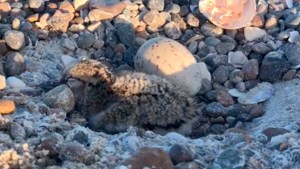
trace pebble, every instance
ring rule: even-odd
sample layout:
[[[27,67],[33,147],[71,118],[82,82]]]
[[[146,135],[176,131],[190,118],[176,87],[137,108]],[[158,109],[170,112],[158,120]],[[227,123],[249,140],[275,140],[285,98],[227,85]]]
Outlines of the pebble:
[[[20,79],[16,77],[12,76],[11,76],[7,78],[6,81],[7,85],[11,88],[18,89],[22,89],[26,88],[26,84]]]
[[[174,165],[178,164],[182,162],[189,162],[193,160],[194,158],[194,156],[187,146],[185,146],[181,144],[174,144],[170,147],[169,154],[169,155]]]
[[[163,11],[164,9],[164,4],[165,6],[164,1],[160,0],[148,0],[147,6],[150,10]]]
[[[271,51],[272,50],[266,43],[262,42],[258,43],[257,43],[252,46],[252,50],[257,53],[264,55]]]
[[[12,122],[10,125],[10,136],[14,139],[20,141],[18,140],[23,140],[26,136],[26,132],[24,128],[25,127],[23,127],[19,124],[15,122]]]
[[[126,46],[128,47],[136,45],[135,44],[135,33],[133,25],[129,23],[121,22],[123,23],[119,23],[115,24],[115,26],[119,40]]]
[[[187,24],[193,27],[198,27],[200,23],[199,19],[195,16],[193,14],[189,14],[186,16],[186,20]]]
[[[166,152],[159,148],[143,147],[142,147],[133,155],[128,159],[127,159],[120,164],[128,167],[129,165],[131,169],[151,168],[158,168],[169,169],[173,169],[174,167],[174,165],[171,160],[169,156]]]
[[[73,5],[76,11],[79,11],[85,9],[89,6],[89,0],[74,0],[73,3]]]
[[[271,16],[266,20],[265,24],[265,28],[267,29],[271,29],[277,26],[278,24],[278,20],[276,16],[273,15]]]
[[[254,16],[251,22],[251,26],[255,27],[259,27],[259,28],[263,27],[263,26],[265,22],[264,16],[260,15],[262,14],[258,14]]]
[[[219,38],[213,37],[207,37],[204,41],[204,42],[206,45],[216,47],[220,42],[221,44],[221,40],[217,39]]]
[[[19,19],[17,18],[15,18],[12,23],[12,28],[15,30],[19,30],[20,29],[20,25],[21,23]]]
[[[292,14],[288,16],[284,21],[285,26],[289,28],[297,28],[299,26],[300,22],[300,15],[298,14]]]
[[[72,57],[68,55],[63,55],[62,54],[61,59],[63,63],[65,68],[67,68],[76,63],[77,63],[78,60],[73,57]]]
[[[228,55],[228,63],[232,64],[237,68],[239,68],[244,67],[242,66],[248,62],[248,59],[246,55],[241,51],[237,51],[233,52],[229,52]]]
[[[15,50],[19,50],[25,46],[25,37],[24,33],[19,31],[13,30],[9,30],[5,32],[4,37],[6,44],[11,48]]]
[[[77,40],[77,43],[78,47],[82,48],[83,49],[88,49],[92,46],[95,41],[95,36],[93,34],[86,33],[79,35],[79,36]]]
[[[298,54],[300,51],[300,46],[298,44],[294,44],[288,43],[284,45],[279,49],[283,50],[285,55],[288,60],[289,64],[293,67],[298,67],[296,66],[300,65],[300,58]]]
[[[143,20],[145,23],[153,28],[158,28],[164,25],[166,21],[165,20],[160,14],[159,12],[155,11],[150,11],[143,16]],[[154,18],[156,19],[153,19]]]
[[[43,99],[46,105],[47,105],[51,108],[58,108],[62,109],[67,113],[73,110],[75,103],[75,99],[73,94],[71,90],[68,86],[64,85],[60,85],[51,90],[46,93]]]
[[[222,84],[224,83],[228,80],[230,72],[227,66],[222,65],[218,67],[212,74],[213,81],[217,83]]]
[[[242,70],[242,71],[244,75],[244,80],[255,80],[259,74],[259,64],[257,60],[256,59],[252,59],[247,62],[247,63],[243,65]]]
[[[29,16],[28,16],[26,20],[29,22],[34,23],[32,22],[37,22],[39,19],[39,14],[37,13]]]
[[[289,67],[288,62],[283,56],[281,53],[277,52],[269,52],[264,58],[260,68],[260,78],[265,81],[274,82],[279,81],[282,77],[283,73],[287,71],[288,67]]]
[[[229,76],[229,80],[233,83],[236,84],[243,81],[244,79],[244,74],[240,69],[236,69],[232,71]]]
[[[6,43],[5,40],[0,40],[0,55],[4,55],[7,51]]]
[[[6,86],[6,80],[5,76],[1,75],[0,76],[0,90],[3,90]]]
[[[174,13],[178,14],[181,10],[179,5],[177,4],[168,4],[165,9],[166,12],[170,13]]]
[[[289,70],[287,73],[286,72],[282,78],[282,80],[286,81],[291,80],[293,79],[297,71],[295,70]]]
[[[7,115],[12,113],[15,112],[15,105],[13,101],[9,100],[0,99],[0,107],[1,107],[0,111],[0,115]]]
[[[0,2],[0,14],[3,18],[8,16],[10,11],[11,11],[11,7],[10,3],[6,2]]]
[[[99,21],[109,19],[111,19],[119,14],[126,8],[126,4],[125,2],[121,2],[118,0],[107,1],[105,0],[91,0],[89,4],[90,8],[93,9],[89,12],[88,16],[90,21],[94,22],[95,21]]]
[[[245,167],[246,163],[246,158],[245,154],[241,151],[237,149],[233,148],[229,148],[220,153],[216,158],[213,164],[213,168],[216,169],[241,169]]]
[[[222,35],[223,33],[223,29],[212,24],[207,22],[208,23],[204,23],[201,27],[201,32],[206,36],[210,36],[217,37]]]
[[[208,65],[215,69],[216,68],[220,66],[220,65],[224,65],[227,64],[228,60],[228,56],[227,55],[217,54],[211,54],[207,55],[204,59],[204,62]]]
[[[44,4],[45,4],[43,0],[28,0],[28,4],[30,8],[36,12],[43,12],[45,8]]]
[[[181,143],[184,144],[188,142],[187,138],[180,134],[175,132],[170,132],[168,133],[164,136],[163,137],[169,142],[173,144],[177,143]]]
[[[211,101],[216,101],[220,103],[224,106],[226,107],[234,104],[234,101],[230,94],[226,91],[220,90],[212,90],[208,92],[205,95],[206,98]]]
[[[93,163],[94,159],[93,158],[88,150],[86,150],[84,146],[80,144],[75,142],[70,142],[72,143],[68,143],[61,146],[63,147],[59,150],[59,156],[60,160],[67,161],[69,161],[68,160],[82,163],[89,164]]]
[[[180,29],[178,25],[174,22],[171,22],[167,23],[164,27],[165,34],[171,39],[179,39],[182,34]]]
[[[267,35],[267,32],[265,30],[255,27],[248,27],[244,28],[244,35],[246,40],[249,41],[253,41],[257,39],[261,38]]]
[[[224,106],[220,103],[216,102],[211,102],[213,103],[209,103],[203,110],[203,114],[204,113],[209,117],[213,118],[217,118],[225,115],[225,110]]]
[[[67,31],[69,26],[69,22],[73,19],[74,15],[70,15],[70,13],[64,13],[59,10],[56,10],[54,14],[49,20],[44,23],[46,21],[41,21],[42,17],[40,19],[41,26],[44,26],[47,22],[54,30],[58,31],[65,32]],[[43,19],[46,19],[47,15],[45,15]]]
[[[6,56],[6,60],[4,66],[5,74],[8,76],[13,76],[21,74],[25,69],[25,59],[23,55],[18,52],[11,52]]]
[[[235,44],[226,42],[220,42],[222,43],[218,43],[216,47],[216,51],[220,54],[227,54],[235,48]]]

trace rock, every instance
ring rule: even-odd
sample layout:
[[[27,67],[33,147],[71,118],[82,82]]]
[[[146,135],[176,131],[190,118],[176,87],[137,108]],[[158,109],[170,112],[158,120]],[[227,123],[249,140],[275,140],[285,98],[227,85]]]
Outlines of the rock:
[[[246,55],[241,51],[237,51],[235,52],[229,52],[228,55],[228,63],[233,64],[236,68],[240,68],[243,67],[244,64],[248,62],[248,59]]]
[[[191,94],[196,94],[200,90],[202,82],[201,71],[196,63],[196,59],[194,57],[184,46],[177,42],[173,40],[165,38],[155,38],[148,41],[141,46],[138,51],[134,59],[134,63],[136,71],[141,71],[150,74],[155,74],[163,77],[171,81],[170,82],[186,91]]]
[[[294,44],[288,43],[284,45],[279,49],[283,50],[285,55],[288,60],[290,66],[295,67],[299,66],[300,64],[300,58],[298,54],[299,54],[300,50],[300,46],[298,44]]]
[[[83,34],[82,34],[78,37],[77,42],[78,47],[82,48],[83,49],[88,49],[92,46],[95,41],[95,36],[93,34],[85,33]]]
[[[0,2],[0,16],[2,16],[4,18],[8,16],[11,10],[11,6],[10,3],[6,2]]]
[[[246,40],[249,41],[253,41],[257,39],[261,38],[267,35],[266,31],[262,29],[255,27],[246,27],[244,30],[244,35]]]
[[[135,33],[133,25],[129,23],[125,23],[125,22],[123,23],[119,23],[115,24],[115,26],[119,40],[126,46],[128,47],[136,45],[135,44]]]
[[[61,59],[65,67],[66,68],[67,68],[76,63],[77,63],[78,60],[73,57],[72,57],[68,55],[63,55],[62,54]]]
[[[75,99],[73,94],[70,88],[67,88],[69,87],[65,85],[62,85],[58,86],[46,93],[43,99],[45,103],[46,104],[51,108],[60,108],[67,112],[67,113],[73,110],[75,103]]]
[[[148,0],[147,6],[150,10],[163,11],[164,9],[164,5],[165,5],[163,0]]]
[[[222,84],[226,82],[228,80],[230,72],[229,68],[226,66],[225,66],[222,65],[218,67],[212,74],[213,81],[217,83]]]
[[[153,28],[158,28],[164,25],[166,21],[165,20],[161,15],[159,12],[155,11],[150,11],[143,16],[143,21],[148,25]],[[154,18],[156,19],[153,19]]]
[[[263,106],[256,104],[252,105],[251,105],[247,107],[246,106],[246,110],[248,111],[249,116],[248,120],[251,120],[258,117],[262,116],[264,113],[264,111]]]
[[[289,37],[288,41],[291,43],[296,43],[300,41],[300,36],[298,31],[292,31],[290,32],[289,33]]]
[[[4,55],[7,51],[6,43],[5,40],[0,40],[0,55]]]
[[[141,141],[140,141],[139,137],[135,136],[128,136],[123,140],[123,144],[125,148],[126,146],[127,151],[132,152],[136,152],[141,145]]]
[[[208,23],[204,23],[201,27],[201,32],[206,36],[210,36],[217,37],[222,35],[223,33],[223,29],[212,24],[207,22]]]
[[[278,24],[278,20],[276,16],[273,15],[271,16],[266,20],[265,24],[265,28],[267,29],[271,29],[277,26]]]
[[[225,115],[225,109],[221,103],[215,102],[211,102],[213,103],[209,103],[203,110],[203,114],[204,113],[209,117],[213,118],[217,118],[222,116]]]
[[[25,127],[23,127],[19,124],[16,122],[12,122],[10,125],[10,135],[13,139],[18,140],[23,140],[26,136],[26,132],[24,128]]]
[[[288,68],[288,63],[281,53],[277,52],[270,52],[265,56],[260,68],[260,78],[265,81],[274,82],[279,81],[281,78],[284,72],[286,72]]]
[[[188,50],[192,53],[193,53],[193,54],[197,52],[198,46],[198,42],[196,41],[191,42],[188,46]]]
[[[227,54],[235,48],[235,44],[226,42],[220,42],[222,43],[218,43],[216,47],[216,51],[220,54]]]
[[[91,22],[109,19],[111,19],[119,14],[125,9],[126,5],[126,3],[118,0],[108,0],[110,1],[104,0],[91,0],[89,5],[91,10],[88,15],[89,18]]]
[[[174,144],[170,147],[169,154],[169,155],[174,165],[178,164],[182,162],[189,162],[193,160],[194,158],[194,157],[192,153],[188,148],[188,147],[185,146],[181,144]]]
[[[170,132],[168,133],[164,136],[163,136],[165,140],[173,144],[177,143],[181,143],[186,144],[188,141],[186,137],[178,133],[174,132]]]
[[[65,12],[74,13],[75,11],[75,10],[71,2],[67,1],[63,1],[60,5],[59,8],[60,10]]]
[[[75,33],[79,33],[85,30],[85,26],[81,24],[72,24],[68,29],[68,31]]]
[[[278,128],[271,127],[264,129],[262,132],[263,134],[267,136],[269,141],[273,138],[271,137],[279,136],[277,135],[282,135],[291,131],[288,130],[283,128]]]
[[[168,154],[159,148],[156,148],[145,147],[141,148],[131,157],[122,162],[121,165],[127,166],[131,166],[131,169],[139,169],[147,167],[148,168],[158,168],[169,169],[173,169],[174,166]]]
[[[1,107],[0,111],[0,115],[7,115],[15,112],[15,105],[13,101],[9,100],[0,99],[0,107]]]
[[[201,167],[195,162],[187,162],[185,163],[180,163],[175,166],[174,169],[201,169]]]
[[[29,22],[34,23],[32,22],[37,22],[39,19],[39,14],[37,13],[29,16],[28,16],[26,20]]]
[[[259,28],[263,27],[265,21],[264,16],[263,16],[259,14],[255,15],[251,21],[251,26],[256,27],[261,27]]]
[[[198,62],[197,64],[200,70],[201,74],[202,80],[206,80],[204,79],[208,80],[209,84],[210,83],[212,78],[210,73],[207,68],[206,64],[203,62]]]
[[[34,23],[40,28],[43,29],[47,26],[48,26],[48,22],[47,22],[50,17],[51,16],[47,13],[44,14],[40,16],[42,17],[39,18],[39,22]]]
[[[16,77],[12,76],[10,78],[9,76],[6,80],[7,85],[11,88],[19,89],[23,89],[26,88],[26,85],[23,81]]]
[[[23,47],[25,46],[25,37],[24,33],[19,31],[13,30],[9,30],[5,32],[4,37],[6,44],[11,48],[15,50],[19,50]]]
[[[66,32],[68,28],[69,24],[69,22],[73,19],[74,15],[75,14],[65,13],[61,12],[60,10],[56,10],[54,14],[47,22],[53,29],[57,31]],[[41,20],[40,23],[42,23]]]
[[[246,163],[246,158],[245,154],[241,151],[237,149],[234,148],[230,148],[225,150],[218,155],[213,163],[213,168],[216,169],[241,169],[245,167]]]
[[[229,80],[233,83],[236,84],[243,81],[244,79],[244,74],[240,69],[236,69],[232,71],[229,76]]]
[[[71,51],[75,51],[76,50],[76,46],[78,46],[75,44],[77,43],[68,38],[64,38],[61,42],[61,46]]]
[[[181,10],[179,5],[177,4],[168,4],[165,9],[166,12],[170,13],[174,13],[178,14]]]
[[[73,3],[73,5],[76,11],[79,11],[85,9],[89,6],[89,0],[74,0]]]
[[[180,29],[178,25],[174,22],[170,21],[172,22],[167,23],[164,27],[165,34],[170,38],[176,40],[174,39],[179,39],[182,34]]]
[[[1,75],[0,76],[0,90],[3,90],[6,86],[6,80],[5,76]]]
[[[193,27],[198,27],[200,23],[199,19],[195,16],[193,14],[189,14],[186,16],[186,20],[187,24]]]
[[[11,52],[6,56],[6,60],[4,65],[4,69],[7,76],[13,76],[21,74],[25,69],[25,59],[20,53],[16,52]]]
[[[28,4],[31,9],[36,12],[43,12],[45,8],[44,3],[44,1],[42,0],[28,0]]]
[[[244,94],[241,94],[238,99],[238,102],[242,104],[254,104],[259,103],[265,101],[269,99],[274,95],[275,91],[275,89],[273,85],[267,82],[264,82],[259,84],[255,87],[249,90],[250,91]]]
[[[19,30],[20,29],[20,25],[21,23],[19,19],[17,18],[15,18],[12,23],[12,28],[15,30]]]
[[[252,59],[247,62],[247,63],[243,65],[242,70],[242,71],[244,75],[244,80],[255,80],[257,77],[259,73],[259,64],[257,60],[256,59]]]
[[[208,92],[205,95],[208,100],[212,101],[216,101],[220,103],[224,106],[226,106],[226,107],[231,105],[234,104],[234,101],[230,94],[226,92],[228,91],[218,90],[212,90]]]
[[[90,152],[87,150],[86,150],[84,146],[80,144],[75,142],[71,142],[71,143],[64,144],[60,150],[59,154],[59,158],[64,161],[64,160],[68,160],[78,162],[87,164],[91,164],[93,160],[93,159]]]
[[[292,14],[288,16],[284,21],[285,26],[289,28],[297,28],[299,26],[300,22],[300,15],[298,14]]]
[[[284,75],[282,78],[282,80],[286,81],[291,80],[293,79],[297,71],[295,70],[290,70],[285,74]]]
[[[204,43],[209,46],[213,46],[216,47],[220,42],[221,44],[221,40],[217,39],[219,38],[213,37],[209,36],[211,37],[207,37],[204,42]]]
[[[55,157],[56,159],[59,154],[59,151],[61,147],[62,142],[63,144],[63,139],[64,139],[62,135],[55,133],[50,133],[41,138],[41,143],[37,146],[37,150],[44,150],[48,151],[48,156],[52,158]]]
[[[175,22],[179,27],[182,31],[187,29],[186,26],[186,24],[182,17],[180,15],[173,13],[171,13],[171,21]]]
[[[227,55],[217,54],[211,54],[207,55],[204,59],[204,62],[208,65],[215,69],[216,68],[221,65],[223,65],[227,64],[228,60],[228,59]]]
[[[272,49],[269,47],[268,46],[266,43],[262,42],[258,43],[257,43],[252,46],[252,50],[257,53],[260,54],[264,55],[271,51]]]

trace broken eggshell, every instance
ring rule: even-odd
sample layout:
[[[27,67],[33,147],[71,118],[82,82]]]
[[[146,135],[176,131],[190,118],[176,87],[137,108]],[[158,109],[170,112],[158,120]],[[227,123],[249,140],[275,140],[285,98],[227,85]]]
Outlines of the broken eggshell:
[[[238,0],[243,3],[244,3],[244,5],[242,9],[238,1],[226,0],[200,0],[199,3],[199,8],[200,12],[206,16],[212,23],[219,27],[226,29],[237,29],[248,26],[250,25],[251,21],[256,14],[256,0]],[[231,15],[233,16],[228,16],[228,14],[229,8],[227,9],[215,7],[216,5],[213,8],[215,9],[211,10],[212,9],[206,7],[210,2],[214,2],[217,4],[221,3],[221,1],[224,6],[224,2],[231,10],[234,9],[232,12],[235,13],[241,16]],[[225,19],[229,20],[229,22],[225,24],[220,23],[225,21]],[[224,17],[224,20],[220,19],[220,18]],[[216,13],[217,17],[213,15],[215,15]]]

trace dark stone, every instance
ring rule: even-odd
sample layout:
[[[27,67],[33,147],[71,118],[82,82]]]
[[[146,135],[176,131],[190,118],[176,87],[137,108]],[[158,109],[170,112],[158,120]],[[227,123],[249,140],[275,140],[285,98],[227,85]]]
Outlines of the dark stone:
[[[266,43],[262,42],[258,43],[257,43],[252,46],[252,50],[257,53],[260,54],[264,55],[271,51],[272,50]]]
[[[136,45],[135,44],[135,32],[132,24],[131,23],[127,23],[121,22],[123,23],[119,23],[115,24],[115,26],[117,33],[118,37],[123,44],[128,47]]]
[[[182,162],[189,162],[193,160],[194,158],[194,157],[192,153],[188,148],[188,147],[185,146],[180,144],[176,144],[172,145],[169,151],[169,155],[172,161],[175,165]]]
[[[257,60],[256,59],[252,59],[247,62],[247,63],[242,66],[242,71],[244,75],[244,80],[255,80],[257,77],[259,73],[259,64]]]
[[[77,42],[78,47],[82,48],[83,49],[87,49],[91,47],[95,41],[96,40],[94,35],[92,34],[85,33],[83,34],[82,34],[78,37]]]
[[[277,128],[269,127],[271,128],[267,128],[262,131],[262,133],[268,137],[268,140],[271,140],[271,138],[276,136],[285,134],[286,133],[290,132],[289,130],[282,128]]]
[[[227,54],[235,48],[235,44],[226,42],[220,42],[222,43],[218,43],[216,47],[216,51],[220,54]]]
[[[13,76],[21,74],[25,69],[25,59],[20,53],[16,52],[10,52],[12,53],[8,53],[7,57],[6,55],[6,60],[4,64],[5,75],[6,74],[8,76]]]
[[[214,134],[222,134],[226,131],[226,127],[222,124],[212,124],[210,128],[210,132],[212,132]]]
[[[217,157],[213,163],[213,168],[231,169],[242,169],[245,167],[246,163],[246,158],[245,154],[241,151],[237,149],[233,148],[229,148],[220,153]]]
[[[222,66],[220,66],[212,73],[212,77],[213,81],[217,83],[222,84],[228,80],[230,72],[229,68],[226,66],[220,65]]]
[[[288,43],[284,45],[279,49],[283,50],[285,55],[288,60],[288,61],[291,66],[295,66],[300,65],[300,59],[299,55],[300,51],[300,46],[298,44],[292,43]]]
[[[136,55],[138,48],[133,46],[134,47],[129,47],[125,52],[124,54],[123,61],[129,65],[129,66],[134,67],[134,62],[133,57]]]
[[[223,65],[227,64],[228,60],[228,56],[227,55],[215,54],[209,54],[211,55],[207,55],[204,59],[204,62],[208,65],[215,69],[216,68],[221,65]]]
[[[203,113],[204,113],[209,117],[216,118],[222,116],[224,116],[225,112],[225,109],[221,103],[215,102],[213,102],[209,104],[203,109]]]

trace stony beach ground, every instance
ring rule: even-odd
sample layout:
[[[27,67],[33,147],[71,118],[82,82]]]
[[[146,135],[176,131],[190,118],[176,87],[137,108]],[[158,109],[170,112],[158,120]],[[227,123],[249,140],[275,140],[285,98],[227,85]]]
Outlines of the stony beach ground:
[[[212,24],[198,9],[198,0],[81,0],[65,1],[55,0],[51,1],[39,0],[0,0],[0,162],[0,168],[72,169],[77,168],[96,169],[140,169],[144,168],[183,169],[300,169],[300,132],[299,100],[300,30],[300,5],[299,1],[257,0],[257,13],[249,26],[236,30],[225,30]],[[191,136],[184,136],[172,130],[160,133],[131,126],[125,132],[114,134],[94,131],[87,127],[87,120],[77,108],[82,104],[78,101],[82,96],[63,80],[66,70],[83,58],[98,60],[107,65],[113,74],[120,74],[137,69],[135,57],[142,45],[157,37],[165,37],[180,43],[173,53],[161,51],[161,57],[167,59],[179,53],[186,53],[175,59],[180,63],[186,62],[187,58],[192,57],[200,68],[201,78],[187,84],[197,103],[198,120],[193,123]],[[180,83],[182,79],[176,77],[173,83]],[[185,78],[194,73],[190,73],[182,73]],[[157,42],[158,47],[164,45]]]

